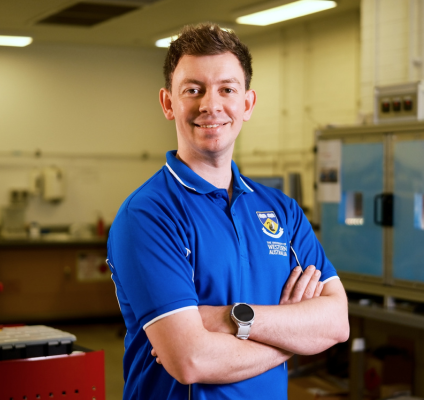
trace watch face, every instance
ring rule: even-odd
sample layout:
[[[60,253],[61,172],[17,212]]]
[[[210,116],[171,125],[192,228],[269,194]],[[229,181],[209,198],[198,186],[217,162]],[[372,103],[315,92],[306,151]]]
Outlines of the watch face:
[[[233,312],[235,317],[239,320],[243,322],[248,322],[252,320],[254,316],[254,314],[253,309],[249,306],[245,304],[239,304],[235,307]]]

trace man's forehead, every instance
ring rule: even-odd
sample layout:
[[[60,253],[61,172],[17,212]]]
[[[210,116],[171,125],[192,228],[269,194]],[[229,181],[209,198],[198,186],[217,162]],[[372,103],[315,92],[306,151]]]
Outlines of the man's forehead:
[[[178,86],[192,83],[196,84],[217,83],[231,83],[241,85],[244,80],[244,72],[239,61],[235,55],[229,52],[216,55],[201,55],[197,56],[189,55],[184,55],[179,61],[172,78],[177,77],[178,82]]]

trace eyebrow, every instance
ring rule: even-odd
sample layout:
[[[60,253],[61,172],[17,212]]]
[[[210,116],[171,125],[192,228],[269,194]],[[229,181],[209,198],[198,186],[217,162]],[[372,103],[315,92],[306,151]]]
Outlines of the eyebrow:
[[[191,83],[196,84],[200,86],[204,85],[204,83],[195,79],[186,78],[188,79],[184,79],[182,83],[180,85],[179,90],[183,86]],[[233,78],[224,79],[218,82],[221,84],[224,83],[235,83],[241,85],[238,79],[233,77]]]
[[[226,79],[219,82],[222,83],[236,83],[240,85],[241,85],[238,79],[234,78],[228,78],[230,79]]]

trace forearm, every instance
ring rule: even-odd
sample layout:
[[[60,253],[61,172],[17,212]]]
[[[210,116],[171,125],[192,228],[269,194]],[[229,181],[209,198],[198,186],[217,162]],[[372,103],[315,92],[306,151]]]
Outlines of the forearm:
[[[347,316],[347,303],[342,299],[337,299],[327,296],[322,296],[294,304],[271,306],[254,306],[255,314],[255,321],[251,329],[250,339],[284,349],[292,353],[308,355],[322,352],[337,343],[347,340],[349,330]]]
[[[321,291],[316,292],[316,297],[311,297],[315,292],[309,287],[302,286],[300,290],[295,289],[291,297],[291,283],[285,290],[280,305],[264,306],[252,305],[255,312],[255,319],[251,329],[249,339],[283,349],[291,353],[308,355],[318,353],[325,350],[335,344],[347,340],[349,333],[347,298],[340,280],[334,280],[327,283],[323,289],[321,297]],[[230,313],[232,306],[200,306],[199,310],[202,317],[204,327],[211,332],[221,332],[235,335],[237,331],[235,323],[230,319]],[[301,297],[310,290],[309,297],[301,301]],[[306,271],[300,281],[306,277]],[[297,278],[294,274],[292,282]],[[313,290],[316,285],[312,285]]]
[[[223,384],[237,382],[254,377],[276,367],[289,359],[293,355],[285,351],[259,342],[247,340],[240,340],[231,335],[223,333],[214,333],[208,332],[206,341],[207,345],[202,352],[197,354],[197,375],[195,382],[213,384]]]
[[[227,333],[209,332],[203,326],[200,314],[192,310],[170,316],[150,326],[146,331],[160,362],[165,368],[169,374],[183,384],[198,383],[221,384],[236,382],[256,376],[285,362],[292,355],[285,351],[268,345],[247,340],[240,340]],[[172,322],[178,320],[178,324]],[[168,334],[172,330],[172,335]]]

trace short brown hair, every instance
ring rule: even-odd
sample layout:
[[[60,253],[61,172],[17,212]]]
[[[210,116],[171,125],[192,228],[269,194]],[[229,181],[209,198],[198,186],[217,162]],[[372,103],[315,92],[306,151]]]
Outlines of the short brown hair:
[[[189,25],[184,27],[180,33],[177,39],[171,42],[165,61],[163,70],[165,78],[165,85],[166,89],[171,90],[172,78],[174,72],[180,59],[185,55],[197,56],[210,55],[217,55],[229,52],[235,55],[239,61],[244,72],[245,80],[245,90],[249,89],[252,76],[252,58],[247,46],[242,43],[233,31],[222,30],[217,24],[211,23],[206,23],[195,26]]]

